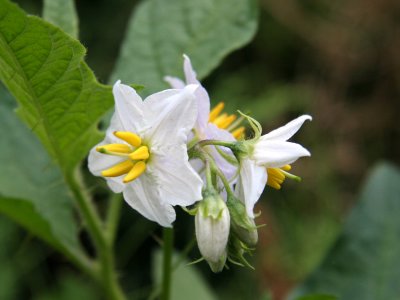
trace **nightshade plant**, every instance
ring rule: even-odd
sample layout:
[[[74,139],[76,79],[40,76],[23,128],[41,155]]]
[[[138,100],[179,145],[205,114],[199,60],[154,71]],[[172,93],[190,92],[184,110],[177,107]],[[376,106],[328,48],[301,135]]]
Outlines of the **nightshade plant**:
[[[214,68],[226,54],[250,41],[256,27],[255,2],[239,0],[236,6],[229,3],[230,14],[225,19],[215,21],[215,30],[205,35],[203,40],[181,40],[161,39],[161,45],[174,50],[167,60],[157,61],[158,55],[151,56],[145,51],[146,44],[129,59],[122,55],[126,63],[119,63],[115,74],[125,80],[141,82],[140,77],[126,79],[126,72],[118,71],[124,64],[144,75],[145,91],[157,91],[143,100],[132,86],[116,81],[112,87],[98,83],[93,73],[83,60],[85,49],[72,35],[77,35],[76,20],[72,5],[55,5],[53,1],[45,1],[45,16],[69,34],[35,16],[28,16],[14,4],[6,0],[0,0],[0,78],[19,104],[17,114],[39,139],[51,157],[50,167],[33,169],[33,176],[50,178],[45,189],[35,188],[31,194],[14,186],[2,187],[0,210],[15,220],[69,258],[74,264],[104,287],[108,299],[126,299],[116,276],[113,247],[122,202],[119,197],[110,197],[106,217],[101,216],[89,191],[85,188],[80,170],[83,161],[88,154],[88,168],[94,175],[104,177],[113,192],[122,194],[128,204],[146,218],[164,227],[164,272],[161,294],[164,299],[169,298],[172,246],[172,227],[176,216],[173,206],[179,206],[194,217],[196,235],[199,251],[214,272],[220,272],[230,263],[251,267],[244,255],[252,251],[258,240],[257,226],[253,209],[266,184],[279,190],[286,177],[299,179],[288,172],[291,164],[301,157],[311,154],[301,146],[287,141],[311,116],[302,116],[272,132],[262,135],[260,124],[250,116],[240,112],[236,115],[223,113],[224,104],[220,103],[211,110],[209,95],[199,81],[188,56],[184,55],[184,81],[172,76],[164,77],[172,88],[163,90],[158,88],[164,76],[174,74],[183,52],[207,63],[202,66],[203,76]],[[136,38],[148,24],[143,20],[150,9],[159,14],[163,8],[184,9],[184,0],[166,4],[151,0],[141,4],[133,23],[132,36]],[[72,201],[96,251],[92,258],[78,240],[78,225],[72,215]],[[110,108],[115,109],[106,133],[98,131],[97,124]],[[153,62],[161,65],[166,62],[173,67],[166,68],[167,74],[161,74],[151,71]],[[202,7],[206,9],[228,9],[225,1],[219,0],[215,7]],[[215,33],[231,36],[223,44]],[[62,18],[53,17],[58,13],[63,16],[65,8],[71,11]],[[204,3],[193,2],[193,11]],[[194,51],[191,47],[195,41],[200,45]],[[58,187],[53,190],[52,182],[58,182]],[[137,61],[140,55],[148,56],[144,59]],[[203,22],[193,25],[201,27]],[[155,37],[145,35],[149,40]]]

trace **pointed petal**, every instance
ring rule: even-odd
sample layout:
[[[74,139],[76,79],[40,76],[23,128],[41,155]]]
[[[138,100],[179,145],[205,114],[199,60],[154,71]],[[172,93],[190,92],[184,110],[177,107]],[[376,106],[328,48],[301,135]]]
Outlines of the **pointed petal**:
[[[156,222],[162,226],[167,227],[172,227],[171,223],[175,220],[175,212],[172,206],[166,203],[163,203],[160,199],[160,194],[155,181],[146,173],[127,185],[123,192],[125,201],[134,209],[148,219]]]
[[[183,89],[185,87],[185,83],[180,79],[176,77],[170,76],[165,76],[163,80],[170,84],[170,86],[174,89]]]
[[[281,167],[285,165],[290,164],[297,160],[299,158],[305,156],[311,156],[310,152],[299,144],[295,143],[287,142],[265,141],[260,141],[256,143],[254,151],[252,157],[254,158],[258,165],[262,165],[270,168]]]
[[[278,141],[285,141],[287,140],[295,134],[306,120],[312,120],[312,117],[308,115],[304,115],[295,119],[283,126],[277,129],[272,131],[267,134],[262,136],[259,140]]]
[[[185,54],[183,55],[184,61],[184,72],[187,85],[188,84],[199,84],[199,82],[197,78],[197,75],[193,68],[189,57]]]
[[[113,93],[115,101],[115,112],[113,118],[115,123],[120,123],[122,126],[122,128],[116,128],[116,130],[121,131],[128,131],[136,133],[140,132],[143,127],[145,127],[143,115],[143,111],[144,105],[142,100],[135,90],[129,86],[123,84],[118,80],[113,87]]]
[[[151,175],[155,177],[159,185],[160,195],[161,199],[165,199],[165,203],[173,205],[189,206],[202,199],[201,190],[202,192],[203,181],[191,166],[188,160],[186,145],[176,146],[177,147],[160,148],[158,152],[152,153],[152,157],[151,164],[149,164],[148,171]]]
[[[145,105],[145,117],[148,122],[149,127],[145,134],[145,138],[151,141],[151,146],[157,147],[162,146],[186,143],[187,136],[193,127],[196,120],[197,112],[197,107],[193,92],[198,87],[194,85],[190,85],[181,90],[168,90],[151,95],[144,101]]]
[[[190,60],[187,55],[183,55],[184,59],[184,71],[186,80],[186,84],[198,84],[199,86],[195,93],[198,109],[198,114],[197,121],[195,126],[197,130],[202,131],[206,128],[208,122],[210,111],[210,99],[208,94],[205,88],[201,84],[197,78],[197,75],[193,68]]]
[[[243,200],[246,207],[246,210],[249,217],[254,218],[253,207],[260,197],[263,191],[267,181],[267,172],[265,167],[261,167],[257,165],[253,160],[247,159],[242,159],[241,164],[239,180],[238,181],[235,188],[235,194],[239,199]]]

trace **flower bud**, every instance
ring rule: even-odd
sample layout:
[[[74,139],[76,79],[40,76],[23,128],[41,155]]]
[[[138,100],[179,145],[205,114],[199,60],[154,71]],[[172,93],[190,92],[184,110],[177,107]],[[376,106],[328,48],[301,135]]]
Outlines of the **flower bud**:
[[[232,220],[232,228],[233,230],[240,240],[248,246],[251,247],[256,245],[258,241],[258,235],[257,228],[253,219],[248,216],[244,205],[241,201],[232,195],[229,195],[227,203]]]
[[[195,228],[198,247],[202,255],[210,266],[213,272],[221,272],[224,266],[227,256],[226,248],[229,236],[230,222],[230,217],[228,209],[225,203],[222,199],[215,191],[207,195],[199,204],[197,213],[195,217]]]

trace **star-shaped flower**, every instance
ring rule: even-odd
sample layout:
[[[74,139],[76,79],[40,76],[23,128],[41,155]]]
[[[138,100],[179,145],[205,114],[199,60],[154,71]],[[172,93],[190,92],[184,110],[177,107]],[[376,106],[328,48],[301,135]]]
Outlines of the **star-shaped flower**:
[[[241,157],[240,166],[240,172],[239,179],[236,185],[235,190],[237,196],[244,201],[246,207],[247,213],[250,217],[254,218],[253,207],[260,197],[268,180],[268,176],[267,169],[283,168],[283,172],[286,166],[296,161],[298,158],[311,155],[309,151],[299,144],[286,141],[295,134],[306,120],[312,120],[311,116],[303,115],[293,120],[285,125],[262,136],[256,132],[256,137],[252,140],[243,143],[247,143],[248,150],[247,154]]]
[[[122,192],[126,202],[145,217],[166,227],[170,227],[175,218],[174,205],[189,206],[201,199],[202,180],[189,164],[186,144],[188,135],[197,120],[197,104],[194,94],[198,86],[194,85],[189,85],[182,89],[170,89],[149,96],[143,101],[134,89],[117,81],[112,89],[115,101],[115,111],[109,128],[103,141],[92,149],[89,155],[89,169],[95,175],[105,177],[110,188],[117,193]]]

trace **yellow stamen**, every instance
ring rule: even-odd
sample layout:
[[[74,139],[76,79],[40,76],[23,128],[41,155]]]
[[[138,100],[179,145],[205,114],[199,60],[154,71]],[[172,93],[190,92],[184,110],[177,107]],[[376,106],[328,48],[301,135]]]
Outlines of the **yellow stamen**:
[[[238,128],[233,131],[232,134],[234,137],[234,138],[238,140],[242,138],[245,130],[245,128],[246,127],[242,126]]]
[[[213,122],[218,116],[224,108],[225,105],[224,102],[220,102],[212,109],[209,115],[209,122]]]
[[[124,177],[123,182],[126,183],[130,182],[134,180],[140,176],[146,169],[146,163],[142,161],[140,161],[136,163],[135,164],[126,176]]]
[[[281,189],[281,185],[284,181],[285,179],[285,175],[280,168],[267,168],[268,177],[267,181],[267,185],[278,190]]]
[[[149,151],[147,146],[142,146],[138,148],[133,152],[129,155],[130,159],[135,160],[145,160],[149,158]]]
[[[279,179],[285,179],[285,176],[279,168],[268,168],[267,173],[268,171],[268,175],[270,175]]]
[[[237,116],[233,114],[231,115],[229,115],[219,126],[219,128],[225,129],[232,124],[232,122],[236,120]]]
[[[101,172],[101,175],[104,177],[115,177],[120,176],[129,172],[132,168],[134,166],[132,161],[128,160],[125,161],[120,163],[108,169]]]
[[[267,183],[270,187],[277,189],[278,190],[282,189],[281,188],[281,185],[279,183],[272,181],[273,182],[269,182],[269,179]]]
[[[291,169],[291,165],[286,165],[280,168],[285,171],[290,171]]]
[[[96,148],[96,152],[97,151],[101,153],[113,152],[118,153],[130,153],[132,150],[128,145],[124,144],[106,144],[108,145],[103,145]]]
[[[131,132],[115,131],[114,134],[117,137],[123,140],[131,145],[135,147],[139,147],[141,144],[141,138],[137,135]]]

